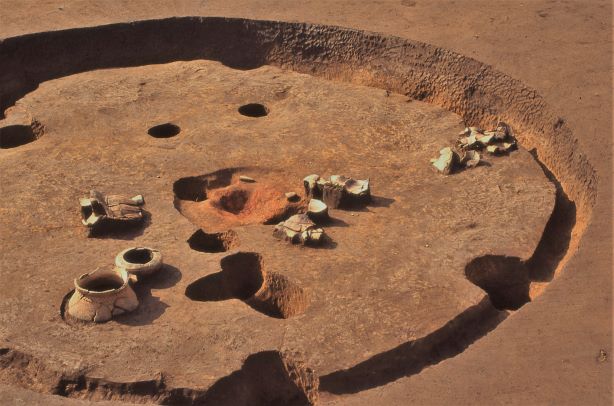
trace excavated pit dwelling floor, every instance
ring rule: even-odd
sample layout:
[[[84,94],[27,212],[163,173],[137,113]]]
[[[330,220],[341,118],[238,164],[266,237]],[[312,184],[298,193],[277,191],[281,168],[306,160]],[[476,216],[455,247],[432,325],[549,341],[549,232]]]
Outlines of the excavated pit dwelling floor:
[[[205,388],[240,368],[247,355],[269,350],[298,350],[304,362],[322,377],[354,366],[408,342],[427,336],[484,299],[485,292],[465,278],[465,267],[472,259],[487,255],[503,255],[526,260],[533,254],[554,205],[554,188],[530,154],[522,148],[504,157],[486,157],[489,164],[446,177],[432,172],[428,161],[444,146],[451,145],[465,124],[457,115],[418,101],[366,87],[335,83],[267,66],[247,71],[235,70],[214,62],[200,61],[87,72],[47,82],[17,103],[47,127],[43,137],[32,143],[3,152],[0,227],[11,232],[2,234],[3,255],[0,312],[0,344],[26,353],[57,370],[75,371],[118,382],[152,378],[163,372],[167,386]],[[173,185],[178,179],[240,166],[258,166],[244,174],[302,194],[302,177],[312,173],[371,178],[374,204],[361,211],[331,210],[336,223],[325,229],[335,243],[321,250],[294,246],[273,239],[271,225],[251,225],[234,228],[239,240],[230,252],[206,253],[191,249],[186,241],[198,228],[174,208]],[[102,325],[67,325],[59,315],[60,304],[76,276],[113,262],[115,254],[133,244],[160,248],[168,267],[138,291],[142,305],[137,311]],[[220,270],[220,258],[237,251],[256,252],[263,256],[265,271],[283,273],[311,294],[311,303],[304,314],[285,320],[264,315],[236,298],[223,301],[195,301],[184,295],[187,285]],[[150,221],[144,231],[111,238],[86,238],[80,223],[77,200],[93,188],[109,193],[144,194]],[[178,136],[157,139],[147,134],[149,128],[169,121],[182,128]],[[237,109],[247,103],[262,103],[270,112],[260,119],[240,115]]]

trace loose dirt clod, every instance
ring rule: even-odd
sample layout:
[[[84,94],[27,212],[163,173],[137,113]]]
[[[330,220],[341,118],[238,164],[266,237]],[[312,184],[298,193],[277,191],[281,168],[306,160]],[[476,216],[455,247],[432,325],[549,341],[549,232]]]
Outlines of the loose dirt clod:
[[[90,231],[90,235],[98,231],[110,229],[120,228],[124,225],[138,223],[143,220],[143,212],[141,207],[144,203],[143,196],[138,195],[131,198],[121,195],[105,195],[99,191],[91,190],[89,198],[81,198],[80,202],[82,218],[82,222]]]
[[[66,315],[78,320],[98,323],[108,321],[114,316],[135,310],[139,304],[137,297],[128,282],[129,278],[125,269],[100,268],[90,273],[84,274],[74,280],[75,290],[67,305]]]
[[[288,241],[294,244],[311,245],[319,245],[323,242],[324,231],[316,226],[316,224],[305,214],[298,214],[291,217],[287,220],[278,224],[274,229],[273,235],[279,239]]]

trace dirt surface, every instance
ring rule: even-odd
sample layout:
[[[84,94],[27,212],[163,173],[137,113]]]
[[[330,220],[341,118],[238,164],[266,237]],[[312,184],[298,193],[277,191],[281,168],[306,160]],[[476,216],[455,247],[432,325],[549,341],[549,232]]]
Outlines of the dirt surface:
[[[521,149],[505,157],[486,157],[485,165],[444,178],[430,168],[429,158],[444,145],[451,145],[464,127],[459,116],[423,103],[372,88],[338,84],[270,67],[240,72],[213,62],[180,63],[95,71],[47,82],[19,102],[15,109],[26,110],[44,124],[47,132],[36,142],[6,151],[3,158],[3,173],[28,166],[29,180],[3,183],[3,207],[10,207],[10,198],[23,203],[3,213],[3,227],[16,230],[4,243],[6,263],[20,263],[24,271],[6,286],[2,325],[15,327],[2,331],[5,340],[35,358],[58,366],[72,358],[89,376],[122,382],[162,372],[168,386],[205,389],[239,368],[247,356],[265,350],[298,351],[306,364],[323,376],[352,367],[374,355],[429,335],[483,300],[484,292],[465,277],[465,265],[472,259],[494,254],[528,260],[535,250],[554,206],[554,187],[528,152]],[[142,302],[140,309],[104,326],[69,327],[57,316],[59,304],[77,275],[108,263],[115,253],[132,244],[160,247],[169,266],[143,289],[136,287]],[[275,209],[287,190],[303,194],[302,177],[315,172],[324,174],[345,173],[371,179],[374,197],[371,205],[358,211],[331,210],[333,221],[325,229],[331,240],[321,249],[300,248],[275,240],[263,212],[268,205]],[[280,321],[268,312],[255,310],[233,299],[248,299],[233,293],[220,303],[215,273],[234,271],[220,268],[220,259],[228,253],[205,254],[191,250],[186,241],[198,226],[209,232],[231,229],[237,234],[236,250],[261,254],[265,272],[280,272],[309,292],[312,302],[303,316]],[[89,188],[145,195],[151,223],[140,233],[86,239],[76,213],[78,197]],[[223,171],[208,183],[218,182],[202,202],[185,201],[177,182],[186,176]],[[256,183],[244,183],[235,176],[226,181],[236,190],[254,190],[241,207],[228,204],[217,210],[219,190],[229,190],[221,181],[233,172],[255,178]],[[169,120],[183,130],[175,137],[160,139],[147,135],[147,128]],[[267,106],[270,114],[262,118],[244,117],[237,108],[254,99]],[[334,392],[346,391],[334,376],[326,381]],[[40,152],[54,148],[58,155],[40,161]],[[248,270],[240,270],[231,278],[250,278]],[[528,280],[515,299],[528,296]],[[40,189],[38,200],[27,199],[33,189]],[[36,245],[36,256],[22,250]],[[133,366],[127,371],[123,363],[129,357]],[[122,339],[135,344],[116,347]],[[254,198],[256,213],[249,212]],[[41,347],[40,336],[49,337]],[[270,148],[285,143],[285,149]]]
[[[426,369],[419,374],[408,374],[391,371],[394,378],[377,385],[369,385],[347,400],[354,404],[360,401],[394,403],[411,400],[420,403],[445,403],[447,397],[472,403],[492,403],[494,398],[503,403],[538,403],[547,402],[578,403],[586,400],[590,391],[592,403],[608,404],[611,394],[611,364],[607,357],[599,356],[599,349],[610,353],[611,276],[610,239],[611,225],[605,220],[589,226],[578,252],[558,279],[533,303],[526,306],[464,352],[438,366]],[[198,6],[185,5],[187,14],[238,14],[234,6],[245,16],[317,21],[385,31],[446,46],[483,60],[537,88],[574,129],[579,138],[579,144],[597,170],[600,180],[596,203],[592,216],[611,213],[609,183],[610,161],[601,157],[591,146],[595,139],[610,142],[610,109],[590,108],[596,105],[610,105],[609,60],[609,35],[601,42],[595,38],[610,31],[609,14],[599,10],[610,9],[607,3],[594,2],[580,10],[579,3],[548,3],[534,2],[520,9],[498,6],[481,7],[465,3],[427,6],[417,1],[399,4],[380,3],[376,12],[343,4],[344,9],[353,9],[352,13],[335,13],[335,8],[306,4],[320,10],[315,18],[303,8],[286,10],[278,4],[275,13],[262,8],[253,12],[235,5],[229,8],[209,4],[209,12],[194,13]],[[496,21],[521,21],[520,27],[516,24],[502,30],[455,35],[457,23],[451,17],[460,14],[449,11],[459,6],[466,20],[492,18]],[[502,46],[507,36],[517,36],[519,32],[533,39],[555,38],[561,42],[573,39],[577,45],[562,49],[549,42],[545,52],[531,52],[538,41],[517,41],[513,52]],[[130,7],[114,14],[109,7],[96,16],[97,22],[128,18]],[[91,24],[87,6],[75,3],[74,13],[84,12],[81,18],[69,18],[70,24],[83,25]],[[591,60],[595,68],[586,70],[563,61],[579,55]],[[18,10],[12,23],[6,26],[9,33],[24,32],[18,16],[30,17],[32,9],[21,15]],[[513,254],[525,259],[529,257],[540,236],[525,240],[524,254]],[[52,125],[45,137],[24,148],[37,149],[53,135]],[[363,23],[367,13],[381,16],[381,23]],[[332,392],[343,392],[343,385],[331,389],[330,380],[321,378],[321,383]],[[161,12],[140,8],[140,17],[152,17]],[[44,21],[50,28],[63,26],[60,18]],[[574,30],[560,31],[567,19],[574,21]],[[577,221],[581,229],[590,224],[588,218],[580,216]],[[396,203],[387,208],[376,208],[374,212],[393,213]],[[67,123],[77,133],[80,117]],[[377,370],[377,363],[365,363],[365,370]],[[569,77],[581,79],[582,89],[577,88]],[[415,19],[417,27],[405,28],[404,24]],[[120,129],[125,125],[118,117],[112,117]],[[540,233],[542,226],[531,226],[533,234]],[[77,95],[78,99],[93,92],[88,90]],[[533,372],[540,374],[540,380],[531,378]],[[596,134],[586,141],[582,134]],[[520,159],[521,151],[508,159]],[[36,170],[36,163],[32,163],[32,173],[41,173]],[[496,166],[476,169],[497,170]],[[214,170],[226,166],[209,165]],[[44,12],[44,5],[33,13]],[[578,102],[576,96],[590,101]],[[41,208],[43,218],[49,212]],[[459,377],[450,384],[450,376]],[[585,20],[578,24],[578,14]],[[45,90],[43,85],[34,97]],[[73,111],[80,111],[78,102]],[[157,225],[154,220],[148,231]],[[58,105],[67,101],[54,100]],[[70,207],[59,203],[55,207]]]

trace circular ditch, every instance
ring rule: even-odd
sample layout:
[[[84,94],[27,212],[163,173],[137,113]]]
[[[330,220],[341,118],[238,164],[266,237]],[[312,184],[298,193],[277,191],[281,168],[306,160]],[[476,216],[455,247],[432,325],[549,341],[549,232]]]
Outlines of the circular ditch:
[[[175,136],[179,134],[181,130],[180,127],[172,123],[164,123],[150,128],[148,131],[149,135],[155,138],[170,138]]]
[[[240,35],[235,43],[246,47],[245,51],[256,50],[248,62],[292,66],[301,71],[313,68],[314,74],[344,81],[359,80],[367,85],[381,87],[385,85],[398,93],[437,104],[457,112],[470,123],[486,124],[495,116],[503,116],[514,124],[520,125],[524,130],[520,140],[527,148],[536,147],[541,159],[547,162],[555,182],[557,176],[569,190],[565,190],[578,204],[579,219],[589,218],[596,193],[596,183],[591,166],[574,144],[575,137],[563,122],[548,111],[540,96],[520,97],[529,91],[520,83],[477,62],[438,48],[393,37],[378,37],[379,41],[373,41],[373,35],[331,27],[278,23],[273,27],[281,32],[296,34],[296,30],[310,30],[298,35],[279,35],[282,39],[271,55],[265,53],[268,48],[258,41],[269,36],[257,34],[266,27],[265,23],[208,19],[195,19],[165,19],[155,23],[134,23],[125,30],[127,38],[135,39],[137,47],[131,54],[147,63],[168,61],[172,57],[176,58],[193,56],[196,51],[207,50],[203,56],[218,58],[227,63],[223,51],[234,38],[230,35],[216,49],[216,43],[210,48],[203,48],[201,42],[195,42],[194,49],[189,41],[185,41],[185,54],[177,55],[175,42],[165,42],[161,36],[155,55],[141,55],[137,52],[148,49],[137,42],[140,37],[150,41],[168,29],[186,26],[191,36],[196,31],[236,25],[254,35]],[[76,41],[77,46],[69,48],[61,46],[74,35],[92,34],[92,28],[55,33],[51,38],[47,32],[18,39],[24,42],[11,54],[18,62],[12,74],[16,77],[26,68],[40,64],[39,43],[50,49],[58,49],[58,55],[65,56],[62,52],[69,52],[75,61],[79,56],[91,54],[91,45],[116,47],[116,42]],[[404,371],[390,373],[390,358],[383,357],[384,368],[379,381],[372,382],[375,376],[371,363],[363,363],[369,377],[364,388],[378,386],[407,375]],[[313,35],[315,30],[322,52],[303,52],[304,59],[296,59],[296,54],[309,49],[304,35]],[[342,51],[348,49],[348,43],[338,44],[340,31],[352,47],[361,51],[355,59]],[[49,77],[48,69],[32,70],[32,82],[40,83]],[[64,70],[53,71],[53,75],[61,76],[87,68],[66,64]],[[29,89],[17,89],[2,101],[3,105],[13,102]],[[257,284],[248,283],[245,289],[240,287],[230,290],[245,297]],[[481,277],[481,265],[473,278],[489,288],[495,284]],[[575,234],[569,233],[572,248],[584,230],[580,226]],[[356,65],[362,63],[368,75],[356,76]],[[500,88],[506,88],[509,102],[501,101]],[[232,278],[227,277],[224,286],[232,285]],[[437,63],[423,63],[434,56]],[[6,41],[0,49],[15,45]],[[553,264],[559,270],[566,261]],[[325,51],[327,56],[325,60],[317,60]],[[358,391],[361,385],[352,385],[352,391]],[[441,340],[441,333],[431,339]],[[489,103],[485,109],[480,103]],[[409,364],[417,357],[411,356]],[[371,82],[365,77],[374,77]],[[460,66],[464,70],[458,75]],[[393,350],[391,356],[399,354]],[[565,246],[563,254],[568,254]],[[102,57],[100,65],[105,63]]]
[[[249,103],[239,107],[238,112],[242,115],[249,117],[257,118],[267,116],[269,113],[269,109],[262,104],[258,103]]]

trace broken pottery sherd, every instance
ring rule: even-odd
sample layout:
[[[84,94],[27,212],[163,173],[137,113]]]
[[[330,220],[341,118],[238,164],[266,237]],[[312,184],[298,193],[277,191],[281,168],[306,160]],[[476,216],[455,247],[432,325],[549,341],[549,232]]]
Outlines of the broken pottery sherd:
[[[315,199],[311,199],[308,205],[307,211],[307,215],[308,215],[310,219],[317,223],[326,222],[329,218],[328,209],[327,205],[323,202],[319,200]]]
[[[119,225],[129,223],[136,223],[143,220],[143,212],[140,206],[144,205],[144,199],[142,195],[138,195],[131,198],[123,195],[107,195],[91,189],[89,198],[83,198],[79,199],[82,218],[82,223],[92,231],[111,225]]]
[[[161,251],[155,249],[146,247],[131,247],[120,252],[115,259],[115,264],[118,268],[126,270],[129,274],[139,277],[151,275],[160,269],[163,264]]]
[[[449,146],[440,150],[440,154],[439,158],[431,159],[431,163],[436,170],[445,175],[451,174],[454,169],[454,166],[458,163],[459,159],[458,154],[451,149]]]
[[[321,243],[323,238],[324,232],[321,228],[318,228],[314,222],[309,218],[307,214],[298,214],[292,216],[287,220],[276,225],[274,229],[273,234],[276,238],[290,242],[294,244],[313,245],[317,245]]]
[[[108,321],[115,316],[134,310],[138,307],[139,303],[135,293],[130,285],[127,271],[123,269],[99,268],[92,272],[84,274],[74,280],[75,291],[68,302],[66,312],[72,318],[84,321],[100,323]]]

